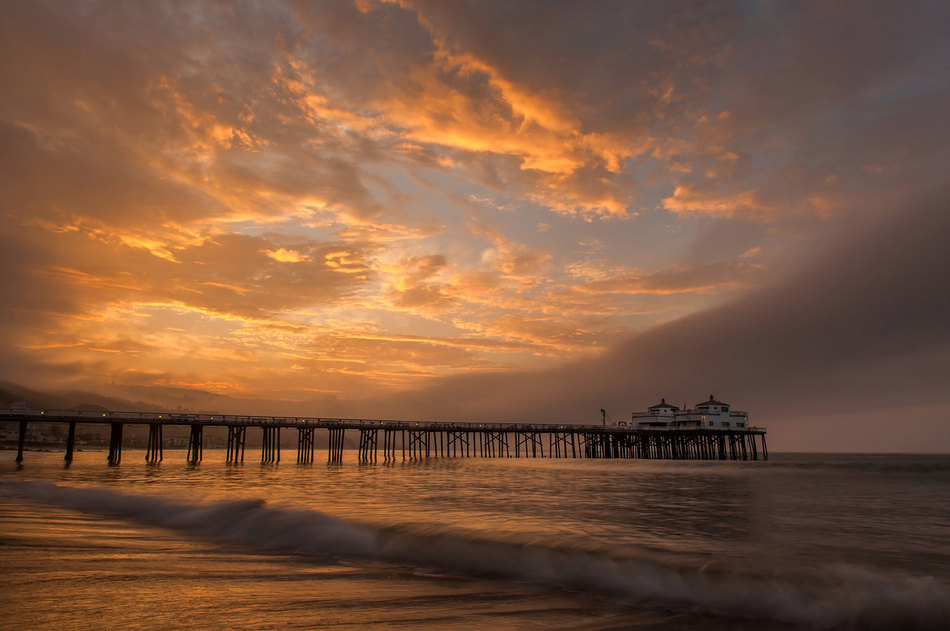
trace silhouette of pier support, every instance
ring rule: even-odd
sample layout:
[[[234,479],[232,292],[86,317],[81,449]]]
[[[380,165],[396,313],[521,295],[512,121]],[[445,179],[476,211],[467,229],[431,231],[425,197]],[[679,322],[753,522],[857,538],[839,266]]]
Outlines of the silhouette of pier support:
[[[262,453],[261,460],[262,464],[279,463],[280,459],[280,427],[276,426],[262,426]]]
[[[401,436],[401,432],[387,429],[383,431],[383,458],[384,462],[394,461],[396,458],[396,437]]]
[[[511,457],[510,448],[510,443],[507,432],[499,431],[484,431],[486,457]]]
[[[187,458],[188,463],[195,464],[201,462],[203,455],[203,425],[192,424],[190,428],[189,444]]]
[[[374,429],[360,429],[360,438],[358,454],[358,458],[360,462],[377,462],[377,446],[378,430]]]
[[[19,422],[18,444],[17,455],[14,462],[21,463],[23,460],[23,454],[25,445],[25,441],[27,429],[27,421],[23,420]]]
[[[107,459],[109,464],[115,465],[119,464],[121,457],[122,443],[123,423],[117,422],[111,423],[110,436],[110,442],[109,451]]]
[[[314,428],[309,427],[298,428],[298,437],[297,460],[297,464],[311,464],[314,459]]]
[[[145,460],[147,463],[154,464],[163,460],[163,426],[159,423],[150,423]]]
[[[75,420],[69,423],[67,435],[66,450],[64,460],[68,463],[73,460],[73,455],[75,442],[76,428]]]
[[[244,463],[246,433],[246,426],[228,426],[228,434],[226,463]]]
[[[572,432],[553,432],[551,436],[549,453],[556,458],[577,458],[577,450],[575,440],[575,434]]]
[[[446,434],[446,456],[451,457],[458,457],[467,455],[470,445],[470,441],[467,433],[460,431],[448,431]]]
[[[423,430],[408,430],[408,436],[409,440],[408,451],[410,459],[427,458],[430,456],[428,437],[428,433]]]
[[[328,449],[329,453],[328,458],[328,463],[332,463],[336,464],[342,462],[342,457],[343,453],[345,429],[341,428],[331,428],[328,430],[329,434],[329,440]]]
[[[515,457],[527,457],[536,458],[540,452],[540,457],[544,458],[544,446],[539,434],[535,432],[515,432]]]

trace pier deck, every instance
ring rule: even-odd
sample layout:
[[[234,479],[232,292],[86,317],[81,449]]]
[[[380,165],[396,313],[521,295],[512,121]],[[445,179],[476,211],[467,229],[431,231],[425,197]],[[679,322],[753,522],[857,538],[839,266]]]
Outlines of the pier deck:
[[[243,462],[247,428],[261,428],[261,463],[280,462],[280,429],[297,430],[297,463],[313,463],[316,430],[327,431],[328,462],[341,462],[346,447],[345,432],[359,432],[358,461],[363,462],[389,461],[405,459],[463,457],[598,458],[731,460],[766,460],[768,456],[765,428],[717,429],[704,428],[642,429],[608,425],[418,421],[135,412],[104,412],[61,410],[23,411],[0,410],[0,422],[19,423],[17,463],[22,461],[28,423],[68,423],[65,460],[72,460],[77,424],[110,424],[109,463],[118,464],[121,458],[123,426],[142,425],[149,427],[146,462],[160,462],[164,456],[163,431],[164,426],[190,426],[187,460],[192,463],[200,462],[203,456],[203,430],[207,427],[226,427],[228,434],[226,462]]]

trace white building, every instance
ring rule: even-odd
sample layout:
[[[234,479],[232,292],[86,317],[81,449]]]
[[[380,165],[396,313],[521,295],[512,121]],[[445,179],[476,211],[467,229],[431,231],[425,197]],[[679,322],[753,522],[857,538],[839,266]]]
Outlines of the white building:
[[[717,400],[711,394],[709,399],[699,403],[690,409],[683,409],[667,403],[663,398],[660,403],[650,407],[646,412],[632,412],[632,426],[641,429],[677,429],[700,428],[731,429],[744,429],[748,427],[748,412],[733,410],[729,404]]]
[[[669,427],[671,423],[675,422],[676,414],[680,411],[679,407],[666,403],[665,398],[662,398],[660,403],[650,407],[646,412],[634,412],[632,415],[632,423],[634,427],[642,428],[646,429],[665,428]]]

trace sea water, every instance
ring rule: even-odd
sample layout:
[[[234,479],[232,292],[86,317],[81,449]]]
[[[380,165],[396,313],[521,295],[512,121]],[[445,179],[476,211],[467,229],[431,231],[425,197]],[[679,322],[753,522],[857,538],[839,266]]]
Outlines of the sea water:
[[[126,449],[120,466],[109,466],[103,451],[83,451],[66,467],[61,453],[26,452],[23,465],[14,464],[12,452],[0,452],[0,619],[6,628],[530,629],[950,629],[950,456],[774,454],[768,462],[524,459],[432,459],[361,464],[347,451],[342,464],[327,464],[325,451],[313,465],[226,464],[222,451],[206,450],[202,464],[187,465],[185,453],[166,450],[162,464],[145,464],[144,452]]]

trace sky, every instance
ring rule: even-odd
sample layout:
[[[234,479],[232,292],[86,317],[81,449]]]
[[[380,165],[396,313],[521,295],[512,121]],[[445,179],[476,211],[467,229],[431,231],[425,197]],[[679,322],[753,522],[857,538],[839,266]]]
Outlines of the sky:
[[[353,417],[598,422],[602,407],[617,421],[664,398],[689,406],[714,394],[768,428],[774,450],[950,451],[950,254],[950,183],[950,6],[943,2],[557,2],[553,1],[19,2],[3,0],[0,27],[0,275],[0,378],[31,388],[81,390],[170,404],[185,392],[223,411]]]

